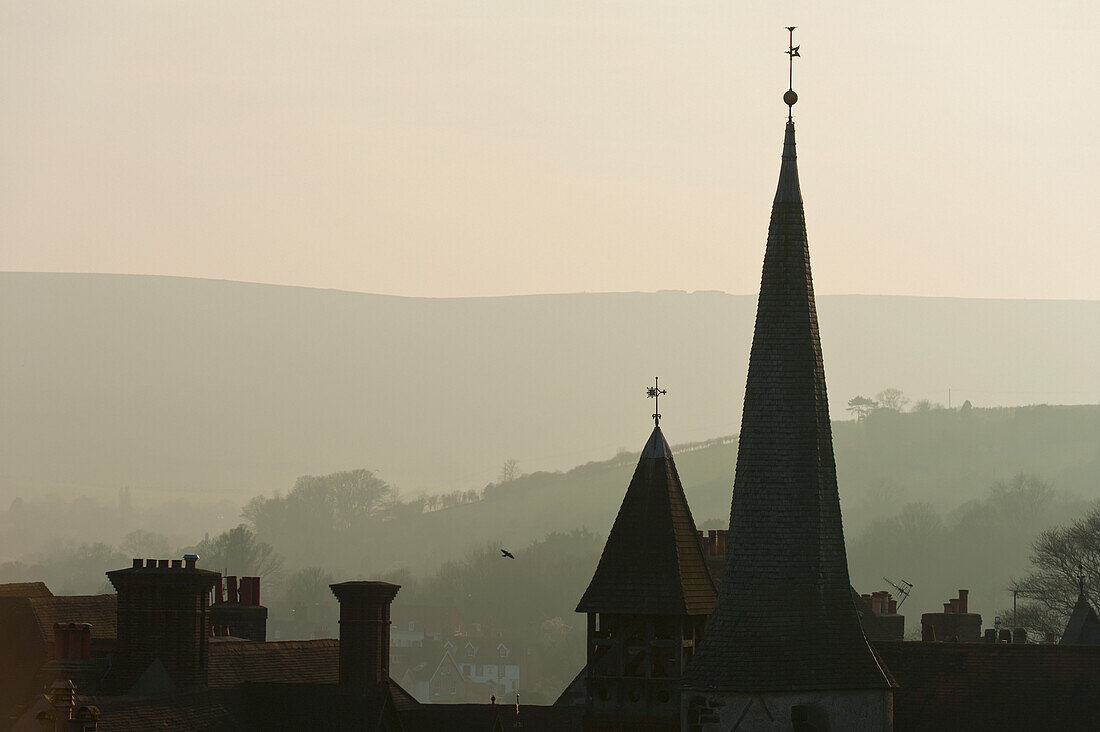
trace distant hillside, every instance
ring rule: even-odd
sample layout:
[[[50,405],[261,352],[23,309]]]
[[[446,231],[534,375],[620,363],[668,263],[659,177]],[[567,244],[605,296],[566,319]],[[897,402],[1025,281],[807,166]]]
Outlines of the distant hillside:
[[[843,514],[853,582],[863,589],[887,589],[881,577],[899,572],[919,588],[909,607],[919,628],[919,613],[934,610],[959,587],[974,589],[973,606],[989,616],[1005,608],[1007,580],[1026,571],[1030,543],[1037,532],[1077,515],[1100,494],[1100,406],[942,410],[902,414],[878,412],[864,422],[835,424],[834,439]],[[295,566],[323,566],[337,576],[376,577],[396,569],[421,577],[487,543],[520,550],[552,533],[585,528],[605,538],[619,507],[649,430],[639,430],[633,451],[557,473],[536,473],[484,489],[482,500],[426,513],[398,512],[389,520],[342,532],[308,529],[303,508],[290,516],[275,510],[273,523],[260,522],[256,528]],[[730,438],[674,448],[677,467],[697,526],[727,528],[737,444]],[[987,506],[995,482],[1010,483],[1018,473],[1034,474],[1054,488],[1050,500],[1014,528]],[[983,525],[970,518],[961,535],[945,532],[941,541],[934,525],[897,536],[885,521],[906,513],[915,504],[923,504],[949,528],[976,506],[997,531],[965,535]],[[576,568],[575,582],[586,582],[594,570],[594,566]],[[893,542],[909,541],[908,549]]]
[[[478,299],[414,299],[319,290],[161,277],[4,273],[0,283],[0,498],[45,486],[110,491],[131,484],[137,497],[161,490],[225,494],[236,499],[288,487],[297,475],[368,466],[409,493],[479,487],[494,479],[503,461],[515,457],[525,472],[568,467],[634,446],[645,433],[651,406],[643,391],[656,373],[670,392],[662,407],[670,440],[688,441],[737,432],[756,298],[712,293],[577,294]],[[969,401],[976,405],[1100,402],[1100,302],[985,301],[899,297],[825,296],[818,299],[833,418],[843,418],[846,399],[894,385],[915,399]]]
[[[1022,472],[1039,476],[1061,494],[1094,501],[1100,496],[1100,406],[976,409],[965,412],[941,410],[917,414],[876,414],[863,423],[844,422],[834,425],[834,442],[846,532],[853,536],[875,519],[894,515],[908,503],[930,503],[946,516],[965,503],[984,497],[993,484]],[[635,451],[622,453],[612,460],[588,463],[563,473],[536,473],[485,490],[485,500],[393,521],[394,537],[364,552],[349,552],[348,570],[368,563],[373,573],[398,567],[419,573],[432,569],[445,557],[486,541],[499,540],[508,546],[522,547],[550,532],[585,528],[606,535],[617,512],[649,430],[638,432]],[[722,529],[728,524],[737,441],[729,438],[713,440],[690,449],[674,447],[676,462],[696,523],[715,520]],[[317,545],[318,557],[305,556],[295,548],[290,553],[298,564],[331,563],[323,543]],[[420,537],[414,542],[401,541],[400,536]]]

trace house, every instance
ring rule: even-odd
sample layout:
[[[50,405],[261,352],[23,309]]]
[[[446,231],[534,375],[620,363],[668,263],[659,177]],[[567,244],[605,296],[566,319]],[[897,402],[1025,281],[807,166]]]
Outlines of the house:
[[[493,645],[486,643],[476,644],[469,639],[458,651],[456,660],[465,679],[476,684],[482,685],[489,694],[501,700],[513,698],[520,690],[520,667],[516,659],[512,658],[512,649],[502,641]]]
[[[401,676],[399,683],[418,701],[425,704],[434,703],[462,703],[467,701],[467,683],[451,652],[419,653],[419,660],[414,661]]]
[[[83,596],[56,596],[41,582],[0,585],[0,719],[9,723],[20,714],[22,705],[51,681],[54,673],[64,669],[69,676],[80,679],[86,688],[98,688],[99,669],[114,648],[116,637],[116,598],[114,594]]]

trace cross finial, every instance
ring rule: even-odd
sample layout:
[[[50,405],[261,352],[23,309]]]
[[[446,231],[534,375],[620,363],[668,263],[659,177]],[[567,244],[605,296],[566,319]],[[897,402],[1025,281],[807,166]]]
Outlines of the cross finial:
[[[1079,561],[1078,568],[1078,576],[1079,594],[1084,594],[1085,576],[1083,570],[1083,564]]]
[[[800,56],[799,50],[800,46],[793,45],[793,31],[797,28],[794,26],[786,27],[789,32],[789,48],[786,52],[789,57],[789,88],[783,97],[784,101],[789,107],[789,112],[788,116],[789,120],[792,118],[793,106],[799,98],[793,89],[793,59]]]
[[[667,393],[665,390],[659,388],[659,377],[655,377],[654,386],[647,388],[647,398],[655,398],[655,412],[652,416],[655,422],[655,426],[659,426],[659,422],[661,415],[659,412],[659,397]]]

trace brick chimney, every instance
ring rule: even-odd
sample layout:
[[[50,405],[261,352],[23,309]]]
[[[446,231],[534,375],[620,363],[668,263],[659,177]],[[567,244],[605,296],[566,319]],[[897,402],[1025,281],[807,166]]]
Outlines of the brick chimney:
[[[220,578],[220,573],[196,568],[197,556],[184,557],[184,566],[172,566],[169,560],[134,559],[132,567],[105,573],[117,591],[117,648],[112,680],[117,690],[123,692],[129,689],[155,660],[159,659],[178,688],[205,686],[207,679],[208,649],[208,604],[210,591]]]
[[[389,678],[390,631],[390,605],[401,586],[383,582],[352,581],[329,585],[340,604],[339,683],[344,686],[362,689],[374,687],[387,682]]]
[[[91,655],[91,644],[92,626],[86,623],[64,622],[55,622],[54,627],[54,660],[60,661],[73,660],[88,660]]]
[[[215,626],[228,628],[227,635],[259,642],[266,641],[266,625],[268,617],[268,609],[260,604],[260,577],[242,577],[238,578],[234,576],[225,577],[228,591],[225,601],[215,603],[210,609],[210,622]],[[215,588],[215,600],[222,599],[220,582]]]
[[[960,588],[958,597],[946,602],[942,613],[926,613],[922,615],[922,641],[944,641],[977,642],[982,638],[980,614],[968,612],[968,590]]]

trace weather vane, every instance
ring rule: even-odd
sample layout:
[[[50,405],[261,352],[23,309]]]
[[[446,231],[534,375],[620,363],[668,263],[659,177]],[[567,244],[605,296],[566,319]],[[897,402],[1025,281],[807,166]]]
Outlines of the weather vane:
[[[784,102],[788,105],[789,109],[788,119],[792,119],[793,105],[798,101],[798,96],[793,89],[793,59],[800,56],[799,50],[800,46],[793,45],[793,32],[796,28],[795,26],[787,27],[789,34],[789,49],[785,52],[789,57],[789,88],[783,97]]]
[[[655,412],[652,416],[655,422],[655,426],[659,426],[659,422],[661,415],[659,412],[659,400],[660,396],[668,393],[664,390],[659,388],[659,377],[655,377],[654,387],[647,387],[647,398],[655,398]]]

